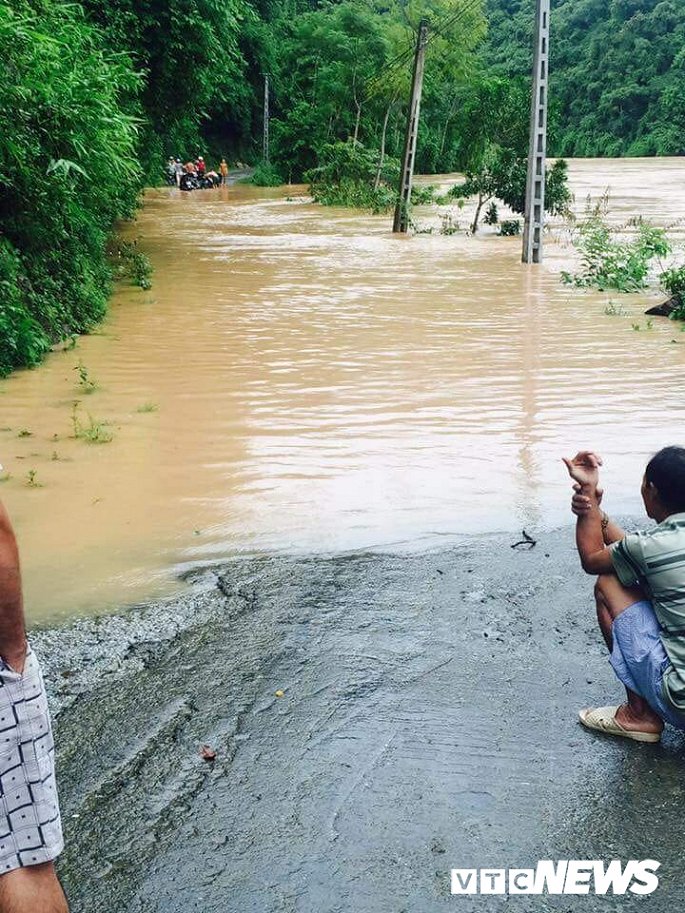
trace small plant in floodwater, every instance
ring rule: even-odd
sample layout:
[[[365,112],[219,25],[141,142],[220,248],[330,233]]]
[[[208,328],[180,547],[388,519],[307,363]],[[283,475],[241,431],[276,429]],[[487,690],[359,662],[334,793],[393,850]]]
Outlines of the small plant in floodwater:
[[[604,310],[604,314],[607,316],[627,316],[627,313],[623,306],[611,300],[607,305]]]
[[[63,352],[71,351],[77,346],[78,336],[74,335],[70,335],[64,342],[62,349]]]
[[[114,251],[115,263],[115,275],[120,278],[129,277],[135,285],[145,290],[152,288],[151,278],[153,271],[152,265],[148,257],[138,249],[136,241],[129,241],[119,240]]]
[[[32,436],[32,432],[26,429],[22,429],[18,432],[17,437],[20,438],[25,438],[30,437]]]
[[[593,207],[589,199],[584,220],[580,225],[574,244],[582,259],[581,271],[574,274],[565,271],[561,273],[562,282],[580,287],[594,287],[601,290],[614,289],[623,292],[639,291],[646,286],[653,261],[666,256],[671,252],[671,246],[664,229],[658,228],[643,219],[630,220],[629,227],[634,233],[629,237],[623,237],[605,220],[608,209],[608,197],[604,196],[600,203]]]
[[[88,370],[82,362],[81,362],[73,369],[78,372],[79,378],[78,384],[81,390],[85,394],[90,394],[99,389],[98,383],[90,377]]]
[[[685,264],[680,266],[671,268],[662,273],[660,277],[660,283],[663,289],[670,295],[685,301]]]
[[[10,480],[11,479],[11,475],[8,471],[4,470],[0,470],[0,483],[6,482]]]
[[[28,471],[27,476],[26,483],[27,487],[35,488],[42,487],[42,483],[39,482],[37,476],[37,470],[33,469]]]
[[[53,451],[51,458],[52,461],[60,461],[60,457],[57,451]]]
[[[483,221],[486,225],[493,226],[499,224],[499,216],[498,207],[494,201],[490,203]]]
[[[498,233],[500,237],[512,237],[519,236],[521,232],[521,224],[520,220],[506,220],[500,223],[500,229]]]
[[[640,323],[632,323],[632,329],[637,332],[641,331],[642,327],[641,327]]]
[[[136,410],[137,413],[142,414],[152,413],[157,412],[159,408],[158,404],[150,402],[147,402],[138,407]]]
[[[72,416],[73,436],[78,440],[82,440],[89,443],[108,443],[112,441],[114,436],[107,426],[108,423],[95,420],[92,415],[88,414],[88,423],[84,424],[81,420],[78,413],[78,402],[73,406]]]
[[[646,322],[646,329],[648,330],[652,330],[654,325],[653,319],[649,318]]]
[[[456,234],[460,231],[460,227],[459,222],[454,219],[451,213],[447,213],[442,216],[440,230],[440,234],[450,236]]]

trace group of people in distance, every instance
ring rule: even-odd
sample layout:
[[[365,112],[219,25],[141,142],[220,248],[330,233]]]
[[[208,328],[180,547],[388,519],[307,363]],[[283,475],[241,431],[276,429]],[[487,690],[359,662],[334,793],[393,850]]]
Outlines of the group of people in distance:
[[[222,158],[217,170],[208,170],[203,156],[199,156],[195,161],[189,161],[183,164],[179,158],[169,157],[167,164],[167,173],[169,183],[181,188],[183,175],[189,175],[205,183],[215,186],[228,185],[229,166],[225,158]]]

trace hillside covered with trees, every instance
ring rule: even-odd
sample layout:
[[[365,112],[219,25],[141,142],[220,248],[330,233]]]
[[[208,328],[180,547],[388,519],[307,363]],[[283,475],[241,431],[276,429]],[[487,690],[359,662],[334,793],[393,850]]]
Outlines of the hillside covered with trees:
[[[557,130],[552,145],[554,153],[568,156],[685,155],[685,4],[680,0],[552,0],[550,82],[550,93],[558,113]],[[486,0],[490,32],[481,52],[482,65],[493,73],[510,78],[529,74],[533,0]]]

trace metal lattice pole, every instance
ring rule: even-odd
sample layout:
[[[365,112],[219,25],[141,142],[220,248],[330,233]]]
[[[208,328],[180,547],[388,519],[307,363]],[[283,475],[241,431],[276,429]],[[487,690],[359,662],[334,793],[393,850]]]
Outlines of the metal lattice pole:
[[[398,233],[407,233],[409,220],[409,209],[416,151],[422,89],[428,28],[427,20],[421,20],[415,53],[413,74],[407,128],[398,197],[394,215],[393,232]]]
[[[548,96],[550,18],[550,0],[536,0],[536,20],[530,138],[522,261],[526,263],[541,263],[543,256],[543,235],[545,216],[545,185]]]
[[[265,164],[269,164],[270,149],[269,148],[269,119],[270,115],[269,110],[269,74],[266,74],[264,78],[264,102],[263,125],[263,160]]]

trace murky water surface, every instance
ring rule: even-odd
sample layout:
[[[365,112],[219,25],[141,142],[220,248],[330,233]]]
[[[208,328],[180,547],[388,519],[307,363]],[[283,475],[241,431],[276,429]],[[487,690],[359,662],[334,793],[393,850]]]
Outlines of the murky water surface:
[[[424,548],[480,533],[551,528],[567,519],[568,486],[558,458],[581,447],[594,447],[606,457],[607,506],[615,512],[637,512],[640,474],[646,455],[668,442],[683,440],[685,337],[674,323],[656,320],[650,330],[641,312],[654,298],[580,292],[561,285],[558,275],[573,259],[566,231],[557,231],[542,269],[520,266],[520,240],[433,233],[402,240],[391,236],[389,219],[311,206],[300,187],[273,191],[241,186],[189,195],[153,190],[132,232],[155,264],[152,291],[119,287],[102,330],[37,369],[0,382],[0,461],[12,476],[0,488],[20,534],[31,621],[121,605],[172,590],[177,571],[239,553]],[[570,171],[580,211],[586,197],[610,189],[612,218],[621,223],[640,213],[665,226],[685,217],[685,160],[575,161]],[[79,423],[104,422],[112,442],[92,444],[73,438],[72,409],[77,399]],[[88,394],[79,386],[79,363],[98,389]],[[437,214],[421,209],[418,223],[440,225]],[[625,312],[613,317],[604,311],[612,298]],[[454,217],[466,226],[469,213],[455,210]]]

